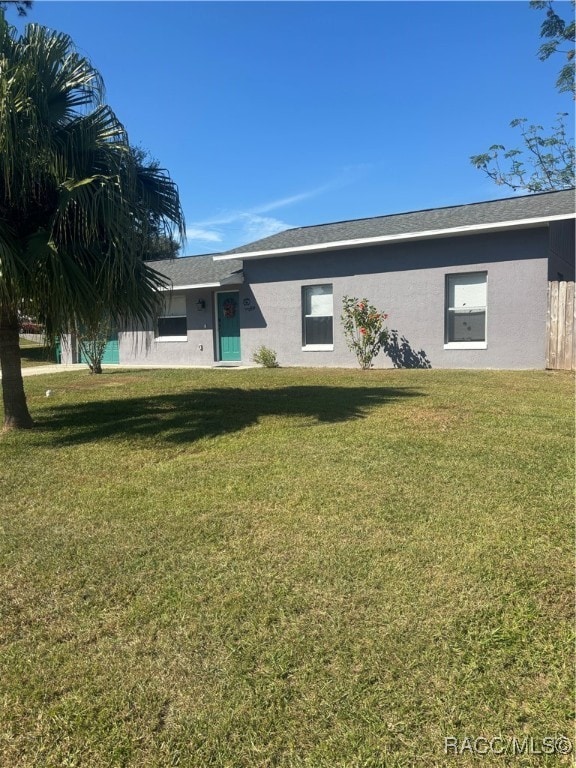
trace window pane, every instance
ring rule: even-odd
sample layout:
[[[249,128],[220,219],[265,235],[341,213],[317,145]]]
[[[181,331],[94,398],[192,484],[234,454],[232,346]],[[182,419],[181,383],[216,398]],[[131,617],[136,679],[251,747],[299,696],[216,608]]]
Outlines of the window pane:
[[[304,289],[305,293],[305,315],[310,316],[331,316],[333,312],[332,289],[332,285],[323,285],[319,286],[309,286]]]
[[[186,296],[182,294],[178,295],[173,294],[167,298],[165,304],[165,309],[163,313],[164,317],[186,316]]]
[[[448,342],[456,342],[477,341],[481,342],[485,341],[485,323],[486,315],[485,311],[450,310],[448,313]]]
[[[158,337],[171,336],[187,336],[187,326],[186,317],[162,317],[158,319]]]
[[[448,277],[448,307],[455,308],[473,307],[477,308],[486,306],[486,273],[472,273],[468,274],[453,275]]]
[[[332,317],[314,317],[305,317],[305,334],[304,345],[312,345],[333,344],[333,321]]]

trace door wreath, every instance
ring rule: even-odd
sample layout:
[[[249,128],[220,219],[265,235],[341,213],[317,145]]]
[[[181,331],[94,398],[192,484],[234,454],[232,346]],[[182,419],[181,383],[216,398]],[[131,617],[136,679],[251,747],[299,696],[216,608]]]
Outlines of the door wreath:
[[[224,301],[223,306],[224,318],[233,318],[236,313],[236,304],[234,300],[229,298]]]

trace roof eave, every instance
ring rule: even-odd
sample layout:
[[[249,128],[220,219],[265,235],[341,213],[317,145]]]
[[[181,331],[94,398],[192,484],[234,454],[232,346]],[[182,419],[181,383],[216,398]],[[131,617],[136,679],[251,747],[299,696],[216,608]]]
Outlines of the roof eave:
[[[458,236],[470,235],[486,231],[494,232],[515,229],[539,227],[557,221],[576,218],[576,213],[569,213],[556,215],[489,223],[415,232],[354,239],[276,249],[245,252],[214,256],[214,261],[221,261],[237,259],[252,259],[311,253],[316,253],[381,244],[440,238],[453,235]]]
[[[189,284],[179,285],[181,284],[175,284],[159,289],[162,291],[185,290],[200,289],[217,288],[229,285],[243,284],[244,280],[244,277],[242,273],[236,273],[217,281],[213,282]]]

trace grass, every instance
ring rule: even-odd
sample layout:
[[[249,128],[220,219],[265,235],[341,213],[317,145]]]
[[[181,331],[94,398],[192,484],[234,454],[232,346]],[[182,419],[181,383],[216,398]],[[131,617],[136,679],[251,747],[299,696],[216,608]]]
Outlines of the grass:
[[[56,362],[54,350],[49,347],[21,337],[20,340],[20,346],[22,367],[29,367],[54,364]]]
[[[83,372],[34,377],[25,382],[37,429],[0,437],[2,618],[0,624],[0,764],[13,768],[62,766],[167,768],[391,768],[443,766],[557,766],[571,763],[560,755],[445,755],[445,737],[532,738],[573,734],[573,379],[569,374],[545,372],[259,370],[114,371],[95,377]]]

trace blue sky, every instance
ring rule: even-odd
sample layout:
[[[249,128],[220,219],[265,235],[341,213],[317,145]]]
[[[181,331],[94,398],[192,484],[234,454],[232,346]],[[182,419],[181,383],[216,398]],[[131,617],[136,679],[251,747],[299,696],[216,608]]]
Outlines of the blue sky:
[[[226,250],[287,228],[510,196],[471,165],[468,158],[495,143],[518,146],[517,134],[508,124],[516,116],[550,127],[558,111],[573,112],[571,97],[556,93],[554,82],[563,60],[558,56],[541,63],[536,56],[543,12],[530,9],[528,1],[466,2],[167,2],[106,2],[37,0],[26,21],[20,21],[12,11],[7,19],[21,29],[28,20],[68,33],[104,76],[107,101],[127,128],[131,142],[146,149],[167,168],[179,187],[189,235],[182,254],[208,253]],[[569,2],[555,3],[566,19],[572,10]]]

